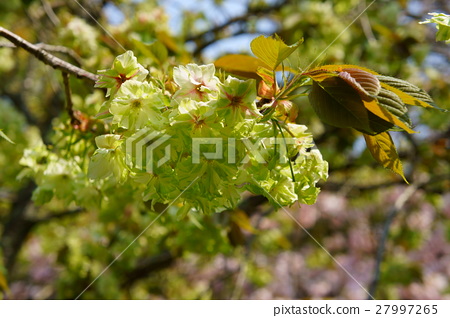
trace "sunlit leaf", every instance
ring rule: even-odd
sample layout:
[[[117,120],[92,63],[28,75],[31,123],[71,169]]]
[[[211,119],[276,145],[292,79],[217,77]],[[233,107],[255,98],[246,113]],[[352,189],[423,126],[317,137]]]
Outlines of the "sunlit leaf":
[[[262,80],[259,84],[258,89],[258,96],[265,98],[269,98],[269,99],[275,96],[276,92],[276,84],[273,72],[265,68],[258,68],[257,74],[259,75]]]
[[[302,74],[309,76],[316,81],[320,81],[329,77],[330,76],[337,76],[337,72],[341,72],[344,69],[359,69],[374,75],[380,75],[374,71],[360,66],[348,64],[344,64],[340,65],[325,65],[318,67],[312,69]]]
[[[320,82],[331,77],[337,77],[338,75],[338,73],[333,71],[334,72],[329,71],[325,69],[315,69],[303,74],[308,76],[313,80],[316,82]]]
[[[240,228],[245,230],[251,233],[257,233],[256,229],[252,226],[249,218],[245,212],[239,209],[236,209],[231,212],[230,217],[233,222],[237,224]]]
[[[253,40],[250,45],[253,53],[260,59],[270,67],[270,69],[274,70],[288,57],[294,52],[303,41],[302,39],[293,44],[289,46],[284,43],[278,36],[272,37],[266,37],[262,35]]]
[[[436,40],[439,41],[445,41],[446,43],[450,43],[450,15],[449,15],[442,13],[427,13],[432,16],[434,17],[431,18],[419,23],[423,24],[430,23],[435,23],[438,30],[436,34]]]
[[[398,95],[386,89],[382,88],[376,98],[380,106],[381,106],[385,109],[390,113],[396,116],[400,119],[407,124],[408,127],[411,127],[412,125],[411,121],[408,115],[408,108],[403,102]]]
[[[164,63],[167,59],[168,55],[167,47],[159,41],[155,41],[151,43],[146,43],[139,40],[135,38],[132,38],[133,42],[137,49],[139,49],[145,56],[150,58],[155,62],[159,64],[160,64]]]
[[[408,182],[404,175],[403,170],[402,164],[397,153],[397,151],[391,137],[388,132],[383,132],[374,136],[363,134],[368,148],[374,159],[378,162],[384,167],[389,169],[398,174],[403,178],[406,183]]]
[[[224,70],[231,73],[248,78],[261,79],[257,74],[258,68],[270,69],[270,66],[263,62],[259,59],[251,56],[239,54],[229,54],[231,55],[226,55],[216,60],[214,63],[215,66]]]
[[[151,51],[156,58],[157,59],[156,61],[160,64],[164,63],[167,60],[168,56],[168,51],[165,45],[163,44],[159,41],[155,41],[149,46]]]
[[[166,47],[175,52],[179,52],[180,50],[180,48],[173,37],[170,33],[164,30],[158,30],[156,34],[157,39]]]
[[[445,111],[435,105],[433,100],[425,91],[410,83],[406,81],[392,77],[384,76],[377,76],[381,83],[382,87],[394,93],[399,96],[403,103],[407,105],[418,106],[426,108],[436,108],[440,110]]]
[[[0,290],[4,291],[8,293],[9,293],[10,289],[9,291],[9,287],[7,281],[7,280],[4,274],[0,271]]]
[[[410,128],[407,124],[399,119],[394,115],[387,110],[380,106],[379,102],[375,99],[371,101],[363,101],[364,105],[370,112],[374,114],[378,117],[390,123],[395,125],[400,128],[401,128],[411,134],[416,132]]]
[[[220,68],[230,73],[247,78],[251,78],[259,80],[261,76],[257,75],[258,69],[263,69],[272,70],[271,67],[258,58],[246,55],[238,54],[229,54],[221,57],[214,62],[214,65],[218,68]],[[294,73],[298,71],[288,67],[282,67],[280,64],[274,71],[283,71]]]

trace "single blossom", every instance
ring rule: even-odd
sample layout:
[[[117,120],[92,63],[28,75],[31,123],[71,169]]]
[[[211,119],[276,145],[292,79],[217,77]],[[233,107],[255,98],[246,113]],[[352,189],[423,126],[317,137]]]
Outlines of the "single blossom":
[[[174,82],[181,88],[174,94],[174,98],[188,98],[200,101],[205,101],[209,99],[208,95],[218,90],[219,79],[215,75],[215,68],[213,64],[199,66],[195,64],[190,64],[183,66],[175,67],[173,72]]]
[[[242,121],[246,118],[256,118],[261,116],[256,106],[255,100],[256,98],[256,84],[254,80],[247,80],[245,81],[229,76],[223,84],[221,82],[219,94],[216,104],[215,104],[220,114],[226,118],[230,123],[234,123]]]
[[[116,180],[120,182],[124,181],[127,172],[124,160],[124,155],[121,149],[122,139],[120,135],[108,134],[99,136],[94,139],[98,148],[94,153],[89,164],[88,173],[89,178],[94,179],[103,179],[111,176]]]
[[[165,106],[163,93],[151,84],[146,82],[141,82],[133,80],[129,80],[123,84],[111,102],[109,111],[113,114],[113,123],[117,124],[121,127],[127,129],[139,129],[149,124],[156,128],[162,122],[161,109]]]
[[[132,51],[128,51],[123,54],[116,57],[114,61],[111,69],[103,70],[99,70],[98,73],[100,76],[99,80],[96,82],[95,87],[107,88],[107,92],[106,97],[113,95],[119,90],[123,83],[131,79],[139,81],[143,81],[147,76],[148,72],[142,65],[137,62],[137,60]]]

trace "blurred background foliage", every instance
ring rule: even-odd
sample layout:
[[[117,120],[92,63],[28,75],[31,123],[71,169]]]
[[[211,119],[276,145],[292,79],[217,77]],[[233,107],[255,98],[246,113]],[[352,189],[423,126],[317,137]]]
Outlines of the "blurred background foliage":
[[[70,81],[74,108],[87,124],[85,129],[72,129],[67,113],[61,74],[21,49],[11,47],[6,40],[0,38],[0,128],[15,144],[0,138],[0,288],[5,299],[74,299],[117,257],[121,257],[81,295],[82,299],[292,299],[300,298],[361,299],[369,297],[363,287],[378,299],[450,299],[450,242],[449,113],[414,109],[412,118],[421,134],[393,133],[410,185],[405,185],[401,178],[377,165],[365,149],[362,137],[354,131],[326,126],[319,121],[305,98],[296,100],[300,115],[297,121],[311,128],[317,146],[330,165],[330,179],[323,183],[317,203],[311,206],[293,206],[289,210],[301,226],[281,210],[275,211],[260,197],[244,197],[239,210],[209,216],[192,214],[181,220],[176,217],[178,207],[174,207],[155,221],[156,215],[129,188],[112,189],[108,201],[97,204],[89,203],[100,199],[94,189],[82,186],[72,189],[74,171],[61,173],[61,179],[49,184],[45,191],[35,191],[36,186],[19,162],[25,149],[42,144],[45,155],[37,155],[37,163],[53,160],[62,164],[71,148],[74,155],[89,156],[94,150],[94,138],[104,130],[103,124],[94,118],[103,102],[103,92],[93,88],[93,83],[72,77]],[[208,64],[225,53],[248,53],[250,40],[260,34],[277,33],[289,45],[304,36],[305,41],[291,63],[304,69],[323,64],[357,64],[387,75],[405,79],[428,91],[440,107],[449,109],[450,49],[444,42],[435,42],[435,26],[417,24],[427,18],[426,12],[450,12],[448,1],[377,0],[356,22],[348,26],[371,2],[360,0],[325,1],[301,0],[250,0],[84,1],[34,0],[10,0],[0,2],[0,25],[33,43],[46,43],[51,53],[92,72],[110,67],[114,58],[128,48],[157,77],[169,73],[172,66],[192,62]],[[85,206],[68,205],[60,199],[59,193],[90,196]],[[150,227],[132,244],[133,240],[151,223]],[[318,244],[333,254],[334,261]],[[347,275],[341,265],[354,277]]]

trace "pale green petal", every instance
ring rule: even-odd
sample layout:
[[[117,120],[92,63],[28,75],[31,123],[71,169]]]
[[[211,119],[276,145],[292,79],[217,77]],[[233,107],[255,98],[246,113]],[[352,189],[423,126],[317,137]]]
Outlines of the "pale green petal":
[[[97,136],[95,139],[96,144],[98,148],[101,148],[113,150],[117,148],[121,143],[120,138],[121,140],[121,135],[107,134],[105,135]]]
[[[113,162],[112,164],[110,153],[100,152],[96,151],[92,157],[89,164],[88,173],[88,177],[91,179],[102,179],[106,178],[111,175],[112,175],[113,171]]]
[[[287,206],[291,205],[297,201],[298,197],[295,191],[295,187],[293,181],[286,177],[282,177],[269,192],[272,197],[276,203],[283,206]]]

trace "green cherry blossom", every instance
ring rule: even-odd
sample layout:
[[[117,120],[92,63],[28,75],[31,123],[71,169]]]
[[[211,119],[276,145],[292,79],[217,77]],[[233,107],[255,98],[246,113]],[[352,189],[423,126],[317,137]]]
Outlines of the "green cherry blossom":
[[[255,119],[261,116],[256,106],[255,99],[256,101],[256,83],[253,79],[245,81],[229,76],[224,83],[219,85],[220,87],[219,95],[216,103],[220,116],[224,117],[226,122],[232,125],[245,119],[250,117]]]
[[[176,131],[182,132],[191,137],[212,137],[218,134],[215,129],[222,128],[222,123],[218,123],[215,109],[205,102],[200,102],[190,99],[182,99],[175,111],[171,115],[171,124]]]
[[[123,152],[120,147],[122,143],[120,135],[108,134],[99,136],[94,139],[98,148],[94,153],[91,159],[88,170],[88,177],[92,179],[100,179],[107,178],[111,176],[118,182],[123,182],[125,179],[127,170],[124,159],[125,157]]]
[[[137,62],[131,52],[117,58],[111,70],[103,72],[102,80],[96,85],[108,88],[111,95],[102,110],[112,118],[111,132],[121,131],[124,135],[110,134],[96,137],[97,149],[91,159],[87,175],[92,179],[106,179],[101,186],[127,182],[135,187],[136,192],[152,207],[157,203],[167,204],[177,198],[183,206],[176,215],[183,217],[190,211],[212,213],[235,209],[244,191],[263,195],[275,206],[289,206],[296,202],[313,204],[319,192],[317,182],[321,179],[326,179],[328,166],[317,150],[310,150],[314,143],[306,126],[282,122],[274,115],[265,120],[256,105],[257,95],[256,81],[252,80],[243,80],[230,76],[222,82],[215,75],[215,65],[201,65],[191,64],[175,67],[173,71],[173,81],[179,88],[171,96],[154,83],[145,81],[146,72]],[[152,145],[147,151],[151,151],[153,164],[164,158],[162,165],[156,165],[149,171],[133,162],[139,157],[125,151],[125,145],[132,144],[128,138],[139,137],[146,133]],[[49,195],[44,187],[39,195],[42,201],[47,200]],[[285,107],[279,119],[291,111]],[[93,185],[98,183],[89,181]]]
[[[118,91],[122,84],[131,79],[139,81],[143,81],[149,73],[142,65],[137,62],[137,60],[132,51],[128,51],[123,54],[116,57],[114,61],[111,69],[101,70],[98,71],[99,77],[98,81],[96,82],[95,87],[107,88],[107,92],[106,97],[113,95]]]
[[[121,127],[126,129],[135,130],[142,128],[147,125],[153,126],[156,129],[160,129],[163,123],[163,118],[161,114],[161,109],[165,107],[164,100],[164,96],[160,90],[149,83],[145,82],[141,82],[134,80],[129,80],[123,84],[111,102],[109,111],[113,116],[113,123],[117,124]]]
[[[174,67],[173,76],[175,83],[181,88],[174,94],[173,98],[178,99],[188,98],[199,101],[205,101],[209,99],[211,94],[217,91],[219,80],[215,75],[215,68],[213,64],[199,66],[195,64],[189,64],[185,66]]]

